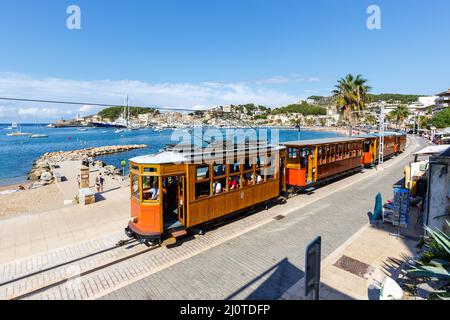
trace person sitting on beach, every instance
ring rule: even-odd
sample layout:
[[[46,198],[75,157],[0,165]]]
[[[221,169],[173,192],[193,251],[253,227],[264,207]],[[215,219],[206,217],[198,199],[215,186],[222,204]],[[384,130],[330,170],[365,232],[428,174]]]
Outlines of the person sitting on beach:
[[[77,176],[77,181],[78,187],[80,190],[81,186],[81,176],[79,173]]]

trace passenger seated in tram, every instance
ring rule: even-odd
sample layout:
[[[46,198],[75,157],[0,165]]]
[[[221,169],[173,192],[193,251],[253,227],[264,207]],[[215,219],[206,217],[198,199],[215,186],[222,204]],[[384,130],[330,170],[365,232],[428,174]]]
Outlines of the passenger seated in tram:
[[[242,186],[244,187],[252,185],[252,175],[247,173],[248,174],[244,174],[242,182]]]
[[[252,179],[253,183],[259,184],[260,183],[263,181],[262,178],[262,176],[258,173],[257,172],[256,176],[252,175]]]
[[[238,183],[236,179],[231,177],[229,177],[228,183],[228,187],[230,191],[234,190],[238,188]]]
[[[215,182],[213,188],[214,186],[214,194],[221,194],[222,192],[222,183],[221,185],[220,181],[216,181],[218,182]]]

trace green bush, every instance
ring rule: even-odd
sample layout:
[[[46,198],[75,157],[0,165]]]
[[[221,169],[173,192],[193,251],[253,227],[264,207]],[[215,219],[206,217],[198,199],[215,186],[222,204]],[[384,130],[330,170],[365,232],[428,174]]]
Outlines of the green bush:
[[[432,120],[433,125],[438,128],[443,128],[450,127],[450,108],[446,108],[435,115]]]

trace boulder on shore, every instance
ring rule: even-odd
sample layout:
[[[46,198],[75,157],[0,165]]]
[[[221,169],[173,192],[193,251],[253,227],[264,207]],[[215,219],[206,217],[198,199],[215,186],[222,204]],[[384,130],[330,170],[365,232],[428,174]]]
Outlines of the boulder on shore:
[[[53,181],[53,173],[49,164],[54,164],[65,161],[80,161],[84,158],[94,158],[100,156],[123,152],[138,149],[142,149],[147,148],[147,145],[120,145],[118,146],[107,146],[68,151],[62,151],[47,153],[43,154],[40,158],[33,162],[33,167],[28,176],[28,180],[33,181],[38,181],[40,180],[48,182]],[[113,166],[106,166],[106,164],[101,161],[92,161],[93,164],[98,167],[103,167],[110,172],[114,172],[117,169]]]

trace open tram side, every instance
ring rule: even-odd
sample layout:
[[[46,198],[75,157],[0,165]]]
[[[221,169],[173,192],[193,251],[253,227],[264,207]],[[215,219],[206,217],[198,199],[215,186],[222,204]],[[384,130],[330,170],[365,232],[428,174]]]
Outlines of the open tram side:
[[[171,151],[165,151],[156,155],[137,157],[130,160],[131,170],[131,219],[125,233],[130,237],[137,238],[143,242],[159,243],[162,238],[184,236],[188,229],[210,222],[251,207],[280,197],[283,187],[282,169],[285,155],[285,148],[280,146],[266,146],[263,152],[260,147],[247,147],[243,149],[227,149],[216,151],[212,154],[200,153],[182,153]]]

